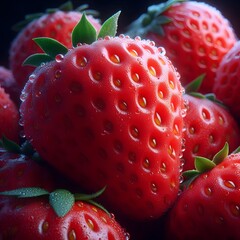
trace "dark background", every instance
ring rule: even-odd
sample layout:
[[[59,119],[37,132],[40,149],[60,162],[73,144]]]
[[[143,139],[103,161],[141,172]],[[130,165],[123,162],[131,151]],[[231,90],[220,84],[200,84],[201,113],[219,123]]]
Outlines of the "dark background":
[[[7,0],[1,0],[0,27],[0,65],[7,65],[8,60],[8,53],[11,42],[16,35],[16,33],[11,30],[11,26],[20,21],[23,20],[25,15],[30,13],[43,12],[47,8],[54,8],[66,2],[68,0],[51,0],[47,1],[41,0],[37,1],[23,0],[17,0],[13,1]],[[162,0],[94,0],[72,0],[74,7],[76,7],[82,4],[88,4],[90,9],[94,9],[100,12],[100,19],[105,20],[113,14],[120,10],[121,10],[121,14],[119,20],[119,32],[132,21],[136,19],[139,15],[146,11],[148,5],[156,4],[164,1]],[[240,16],[238,16],[240,8],[240,2],[236,0],[205,0],[205,2],[219,9],[226,18],[228,18],[235,30],[238,36],[240,36]]]

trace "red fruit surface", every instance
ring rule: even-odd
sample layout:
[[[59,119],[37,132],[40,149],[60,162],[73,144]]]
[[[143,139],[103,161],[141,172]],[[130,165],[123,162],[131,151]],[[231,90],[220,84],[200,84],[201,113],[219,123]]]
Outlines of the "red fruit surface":
[[[14,77],[22,89],[25,84],[29,76],[35,68],[31,66],[21,66],[26,58],[35,53],[40,53],[43,51],[34,43],[33,38],[40,37],[49,37],[53,38],[57,40],[67,47],[72,47],[71,37],[71,33],[73,29],[80,19],[82,15],[80,12],[74,11],[65,12],[60,10],[50,14],[45,14],[41,17],[31,22],[19,32],[17,36],[13,40],[10,47],[9,56],[10,68],[12,72]],[[93,24],[96,29],[99,30],[100,26],[99,20],[91,16],[88,16],[89,21]]]
[[[3,66],[0,66],[0,84],[1,86],[14,102],[17,105],[15,106],[19,106],[20,102],[20,96],[21,90],[14,78],[11,70]]]
[[[184,145],[185,145],[183,155],[184,162],[183,171],[187,170],[194,169],[194,160],[196,156],[205,157],[211,159],[217,152],[221,150],[225,143],[228,142],[229,146],[231,152],[235,150],[240,144],[240,132],[239,127],[237,122],[230,112],[223,106],[218,104],[217,103],[206,98],[200,98],[185,94],[184,99],[187,103],[187,110],[186,115],[184,119],[184,123],[186,130],[183,134],[184,140],[185,138]]]
[[[10,199],[12,198],[0,202],[0,238],[6,240],[30,239],[43,240],[56,239],[60,240],[71,239],[79,239],[83,240],[86,239],[123,240],[129,239],[128,236],[116,220],[105,212],[89,204],[79,201],[77,201],[68,213],[63,217],[58,217],[47,201],[47,199],[40,198],[34,199]]]
[[[3,135],[13,141],[19,142],[19,134],[20,130],[19,121],[19,113],[18,109],[16,105],[10,97],[0,85],[0,137],[4,136]]]
[[[171,63],[152,42],[138,39],[135,40],[121,35],[115,38],[108,37],[97,41],[90,45],[84,44],[73,49],[64,56],[37,68],[25,86],[22,97],[21,112],[25,134],[42,157],[85,189],[92,192],[107,186],[102,198],[114,211],[131,217],[135,219],[147,219],[156,218],[162,215],[174,201],[178,193],[180,169],[180,159],[183,121],[181,116],[183,106],[182,93],[182,88],[175,70]]]
[[[201,239],[208,240],[216,239],[220,240],[233,239],[240,239],[240,233],[239,229],[240,219],[240,212],[239,208],[240,204],[240,154],[235,154],[229,155],[225,160],[210,171],[202,174],[181,194],[174,207],[170,212],[166,229],[169,239],[176,239],[180,240],[193,239],[199,240]]]
[[[226,106],[228,106],[232,114],[239,120],[240,118],[240,93],[239,95],[240,89],[240,64],[239,60],[240,56],[240,41],[238,41],[224,57],[221,62],[216,74],[216,77],[214,82],[213,91],[216,95],[218,99],[222,101]]]
[[[53,171],[49,170],[48,168],[41,165],[25,155],[19,154],[10,153],[5,150],[1,148],[0,151],[0,192],[5,191],[26,187],[40,187],[50,191],[54,190],[57,186],[56,175]]]
[[[226,19],[219,10],[203,2],[187,1],[186,2],[176,3],[172,5],[169,9],[162,13],[162,15],[171,19],[170,23],[163,24],[162,27],[164,32],[164,36],[154,33],[150,31],[146,33],[146,37],[155,41],[156,45],[163,46],[166,50],[168,56],[181,75],[181,80],[183,87],[191,81],[205,72],[206,76],[199,91],[203,93],[211,93],[217,69],[223,57],[232,47],[236,43],[237,39],[235,32],[227,18]]]

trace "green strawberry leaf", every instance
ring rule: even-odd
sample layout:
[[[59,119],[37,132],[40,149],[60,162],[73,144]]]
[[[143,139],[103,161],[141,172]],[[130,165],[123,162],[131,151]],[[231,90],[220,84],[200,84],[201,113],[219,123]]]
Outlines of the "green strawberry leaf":
[[[0,140],[0,147],[1,147],[8,151],[8,152],[17,153],[17,154],[21,153],[21,147],[16,143],[7,138],[3,135],[1,139]]]
[[[113,38],[116,34],[117,30],[117,24],[119,16],[121,12],[122,11],[119,11],[113,15],[109,18],[103,23],[98,35],[98,38],[104,38],[106,36],[113,36]]]
[[[65,55],[68,51],[68,48],[66,47],[62,44],[56,40],[51,38],[45,37],[38,37],[33,39],[42,50],[53,59],[55,59],[56,55],[61,54]]]
[[[49,192],[41,188],[35,187],[32,187],[28,188],[22,188],[6,191],[0,192],[0,195],[9,196],[14,196],[20,198],[24,198],[37,197],[50,194],[49,193]]]
[[[41,65],[43,63],[49,62],[53,60],[53,58],[48,55],[44,53],[37,53],[32,55],[31,55],[25,59],[22,65],[25,66],[29,65],[30,66],[37,67]]]
[[[186,170],[188,171],[184,171],[182,174],[183,178],[184,176],[184,181],[182,182],[180,187],[183,189],[186,188],[188,188],[193,181],[200,175],[200,172],[196,170]]]
[[[215,154],[212,161],[217,165],[220,163],[228,156],[229,152],[229,146],[227,142],[226,142],[222,149],[217,153]]]
[[[50,193],[49,198],[49,202],[50,204],[53,208],[57,215],[57,216],[62,217],[66,215],[70,210],[74,204],[75,201],[74,196],[72,193],[67,190],[63,189],[58,189]]]
[[[214,162],[209,159],[205,158],[206,157],[201,157],[197,156],[196,158],[195,156],[195,167],[198,172],[202,173],[210,170],[212,169],[217,165]]]
[[[186,93],[197,92],[199,89],[204,79],[206,74],[202,74],[196,78],[188,84],[185,87],[185,91]]]
[[[77,47],[78,44],[84,44],[82,43],[90,44],[95,41],[97,40],[97,33],[95,28],[94,27],[88,20],[85,13],[83,13],[83,14],[80,21],[78,23],[74,28],[72,34],[72,43],[73,47]]]
[[[89,201],[91,199],[99,197],[101,195],[103,195],[101,194],[105,191],[106,187],[103,188],[97,192],[92,194],[80,194],[78,193],[74,194],[74,196],[76,200]]]

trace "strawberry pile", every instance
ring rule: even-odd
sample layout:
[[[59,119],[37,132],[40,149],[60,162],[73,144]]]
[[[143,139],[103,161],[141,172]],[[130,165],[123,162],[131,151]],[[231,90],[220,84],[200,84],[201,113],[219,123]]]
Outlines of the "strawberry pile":
[[[9,68],[0,66],[0,225],[0,239],[72,239],[144,240],[149,239],[216,239],[220,240],[239,239],[240,209],[240,114],[239,110],[240,66],[239,61],[240,45],[236,33],[227,18],[217,9],[203,2],[180,0],[169,0],[160,4],[149,6],[147,11],[121,31],[116,28],[121,19],[121,10],[104,21],[98,18],[95,11],[86,9],[85,5],[74,10],[70,1],[56,9],[48,9],[44,14],[27,16],[19,32],[13,40],[9,52]]]

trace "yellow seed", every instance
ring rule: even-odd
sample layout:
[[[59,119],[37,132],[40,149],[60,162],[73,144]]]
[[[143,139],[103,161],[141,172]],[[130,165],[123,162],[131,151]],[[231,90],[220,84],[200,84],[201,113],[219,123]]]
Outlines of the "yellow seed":
[[[68,236],[68,240],[76,240],[76,234],[74,230],[70,230],[72,231],[69,231]]]
[[[110,60],[114,63],[119,64],[121,61],[118,55],[114,54],[115,55],[110,56]]]

